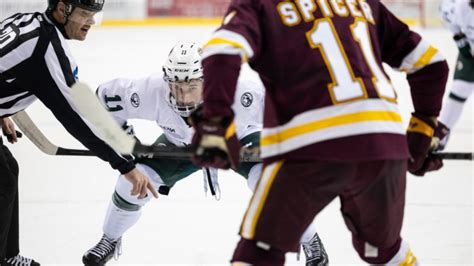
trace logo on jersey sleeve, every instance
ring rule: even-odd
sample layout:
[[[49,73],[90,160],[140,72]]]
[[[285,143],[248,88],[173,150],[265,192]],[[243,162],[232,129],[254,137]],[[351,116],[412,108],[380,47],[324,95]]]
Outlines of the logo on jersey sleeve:
[[[133,93],[131,96],[130,101],[131,101],[131,105],[136,108],[138,108],[140,104],[140,99],[138,94],[137,93]]]
[[[235,10],[231,12],[226,16],[225,17],[223,20],[223,25],[224,25],[228,24],[237,13],[237,10],[236,12]]]
[[[248,107],[252,104],[253,100],[253,95],[251,93],[247,92],[246,91],[243,95],[242,93],[241,100],[240,98],[241,103],[244,107]]]
[[[74,78],[76,81],[79,80],[78,75],[78,69],[77,65],[74,69],[73,74]]]

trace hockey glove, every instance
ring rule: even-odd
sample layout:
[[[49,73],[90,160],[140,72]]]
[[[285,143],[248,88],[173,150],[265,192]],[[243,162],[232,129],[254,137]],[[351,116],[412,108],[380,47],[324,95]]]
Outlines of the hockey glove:
[[[435,149],[438,144],[437,138],[433,138],[436,126],[435,121],[424,115],[413,113],[409,125],[407,132],[407,140],[410,154],[410,158],[408,162],[408,171],[414,175],[419,176],[424,176],[425,173],[431,171],[435,171],[441,168],[443,164],[441,159],[430,154]]]
[[[448,127],[439,121],[438,122],[438,126],[436,127],[434,135],[439,140],[439,144],[438,145],[435,149],[436,151],[440,151],[444,150],[449,138],[450,130]]]
[[[232,169],[237,169],[239,165],[240,150],[241,146],[237,138],[235,124],[233,119],[225,118],[212,118],[208,119],[203,116],[204,112],[202,106],[191,114],[190,121],[195,130],[195,133],[192,140],[192,149],[194,150],[193,161],[195,164],[203,167],[209,167],[225,169],[234,168]]]

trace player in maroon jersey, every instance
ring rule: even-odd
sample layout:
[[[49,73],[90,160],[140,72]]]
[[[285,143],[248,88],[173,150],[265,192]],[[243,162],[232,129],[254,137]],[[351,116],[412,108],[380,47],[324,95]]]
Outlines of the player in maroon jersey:
[[[231,106],[241,63],[248,62],[259,74],[266,88],[264,124],[261,140],[261,154],[264,159],[264,171],[243,220],[240,232],[241,238],[232,260],[237,265],[283,265],[285,252],[297,250],[299,237],[315,216],[337,196],[341,201],[341,211],[347,226],[352,233],[353,245],[362,259],[370,264],[405,265],[416,265],[417,261],[407,243],[400,235],[403,218],[405,199],[406,171],[419,175],[441,168],[443,162],[428,155],[433,148],[432,142],[448,74],[448,66],[443,56],[433,47],[394,16],[383,4],[375,0],[317,1],[233,0],[222,25],[213,35],[204,48],[204,108],[192,116],[196,130],[193,142],[196,149],[195,160],[199,165],[226,168],[238,166],[239,145],[235,135]],[[382,62],[407,73],[414,109],[408,130],[404,129],[397,105],[397,95],[382,66]]]

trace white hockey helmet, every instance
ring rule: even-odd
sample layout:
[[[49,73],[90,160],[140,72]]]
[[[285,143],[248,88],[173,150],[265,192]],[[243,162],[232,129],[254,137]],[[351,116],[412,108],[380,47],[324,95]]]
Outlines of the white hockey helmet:
[[[202,102],[203,71],[201,62],[202,48],[194,42],[180,42],[172,48],[164,65],[163,64],[164,79],[169,85],[170,90],[168,102],[175,112],[184,117],[188,117]]]

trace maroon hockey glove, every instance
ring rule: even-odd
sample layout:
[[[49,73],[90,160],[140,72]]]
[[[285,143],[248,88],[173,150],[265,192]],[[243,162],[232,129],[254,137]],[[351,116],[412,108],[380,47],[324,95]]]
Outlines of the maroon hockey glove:
[[[192,140],[192,149],[194,150],[193,161],[195,164],[203,167],[209,167],[225,169],[231,168],[236,169],[239,167],[240,150],[241,146],[236,134],[236,127],[233,119],[223,118],[216,118],[206,119],[203,115],[203,108],[201,107],[191,114],[190,121],[195,130],[195,133]]]
[[[434,136],[439,140],[439,143],[437,147],[435,147],[436,152],[437,151],[441,151],[444,150],[445,147],[449,138],[450,130],[447,126],[442,123],[438,121],[438,125],[435,130]]]
[[[433,138],[436,126],[435,121],[428,117],[420,114],[413,113],[409,125],[407,132],[407,140],[410,153],[410,158],[408,164],[408,171],[414,175],[423,177],[426,172],[439,170],[443,165],[442,161],[441,159],[431,155],[431,151],[437,146],[437,142]]]

